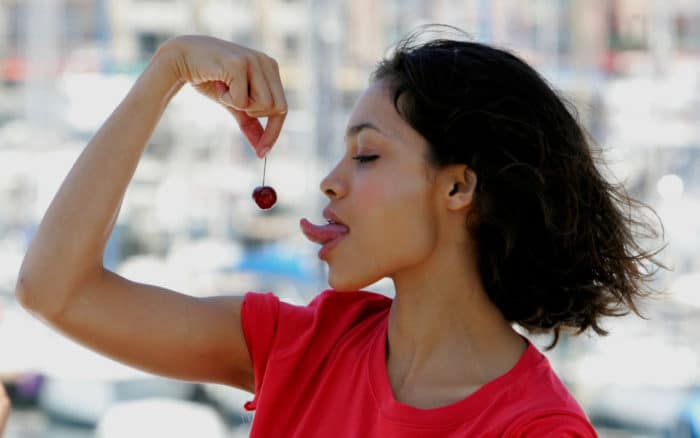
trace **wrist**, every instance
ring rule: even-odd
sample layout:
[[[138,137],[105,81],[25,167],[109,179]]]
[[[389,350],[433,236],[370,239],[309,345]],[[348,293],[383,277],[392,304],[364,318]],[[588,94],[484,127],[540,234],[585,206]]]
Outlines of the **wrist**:
[[[178,73],[178,58],[180,55],[178,50],[170,44],[170,40],[165,42],[155,52],[146,68],[139,79],[139,81],[144,81],[153,83],[158,90],[163,93],[165,98],[163,103],[167,103],[179,90],[186,82]],[[147,87],[154,91],[151,87]]]
[[[152,62],[162,64],[162,67],[170,71],[171,80],[174,80],[183,84],[187,83],[188,79],[185,73],[185,59],[184,54],[186,50],[184,46],[187,42],[187,35],[180,35],[167,40],[158,46],[152,58]]]
[[[182,82],[183,84],[186,82],[182,77],[179,66],[181,66],[182,52],[178,46],[176,38],[171,38],[159,46],[154,53],[149,64],[153,64],[165,77],[170,82]]]

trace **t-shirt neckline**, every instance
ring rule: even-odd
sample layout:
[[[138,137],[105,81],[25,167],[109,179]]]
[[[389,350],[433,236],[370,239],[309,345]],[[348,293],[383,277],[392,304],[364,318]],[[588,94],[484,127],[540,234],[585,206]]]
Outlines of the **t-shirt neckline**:
[[[524,352],[511,370],[484,385],[470,395],[463,399],[447,405],[427,409],[419,408],[405,404],[395,399],[389,380],[386,364],[386,347],[388,328],[388,311],[386,316],[382,321],[370,347],[368,366],[369,380],[374,397],[378,404],[381,414],[388,420],[416,426],[430,427],[451,426],[455,424],[462,423],[476,415],[493,399],[511,388],[513,383],[522,377],[523,373],[537,364],[543,357],[529,340],[525,339],[528,344]]]

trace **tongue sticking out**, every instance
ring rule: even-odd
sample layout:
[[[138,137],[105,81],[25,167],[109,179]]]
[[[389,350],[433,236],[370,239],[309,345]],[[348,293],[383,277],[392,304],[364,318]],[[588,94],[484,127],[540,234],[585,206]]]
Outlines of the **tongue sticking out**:
[[[304,218],[301,218],[300,225],[302,230],[308,239],[316,243],[323,244],[341,235],[345,235],[349,232],[349,228],[347,226],[338,224],[329,224],[321,226],[315,225]]]

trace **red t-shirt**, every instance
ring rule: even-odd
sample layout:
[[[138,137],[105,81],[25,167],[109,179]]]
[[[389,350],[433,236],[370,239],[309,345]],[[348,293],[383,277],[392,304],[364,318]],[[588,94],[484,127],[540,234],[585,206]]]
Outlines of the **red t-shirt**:
[[[386,296],[366,291],[340,292],[329,289],[316,296],[308,306],[297,306],[281,301],[272,293],[247,292],[242,309],[242,325],[254,368],[255,398],[245,404],[245,410],[256,411],[250,437],[371,437],[538,437],[597,437],[581,408],[552,370],[547,359],[530,343],[521,358],[510,371],[488,383],[461,401],[431,409],[421,409],[395,401],[388,377],[385,354],[388,316],[392,300]]]

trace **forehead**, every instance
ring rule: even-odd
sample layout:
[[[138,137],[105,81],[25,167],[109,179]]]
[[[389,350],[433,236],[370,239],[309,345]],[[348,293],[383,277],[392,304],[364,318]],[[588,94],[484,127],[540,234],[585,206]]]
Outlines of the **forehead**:
[[[383,144],[390,145],[390,149],[401,150],[400,157],[410,157],[408,161],[421,163],[426,176],[432,175],[431,170],[426,167],[425,154],[429,144],[426,139],[401,117],[393,103],[393,98],[389,86],[379,81],[370,85],[360,96],[353,109],[347,126],[346,139],[348,135],[358,131],[361,126],[370,125],[378,131],[386,140]]]
[[[393,138],[399,138],[405,135],[406,129],[410,127],[400,116],[393,104],[392,97],[388,88],[383,82],[379,81],[372,84],[363,92],[356,102],[351,113],[347,127],[349,128],[365,124],[370,124],[375,126],[384,134]]]

